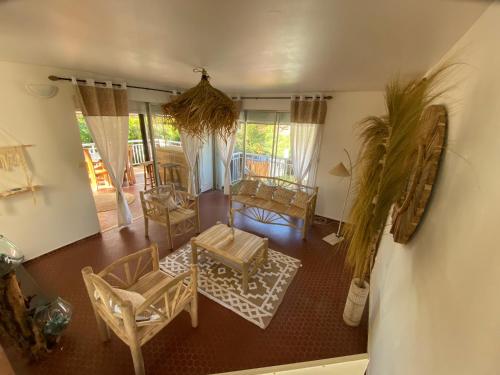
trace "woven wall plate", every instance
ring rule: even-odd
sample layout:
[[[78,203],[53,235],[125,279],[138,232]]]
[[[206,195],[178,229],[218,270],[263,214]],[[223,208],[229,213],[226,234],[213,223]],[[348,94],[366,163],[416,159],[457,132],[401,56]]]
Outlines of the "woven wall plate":
[[[441,105],[433,105],[426,108],[423,117],[423,130],[418,149],[415,153],[414,162],[410,176],[401,200],[393,208],[391,232],[396,242],[404,244],[410,240],[422,219],[429,200],[436,177],[440,162],[442,152],[445,142],[447,131],[447,112],[445,107]]]

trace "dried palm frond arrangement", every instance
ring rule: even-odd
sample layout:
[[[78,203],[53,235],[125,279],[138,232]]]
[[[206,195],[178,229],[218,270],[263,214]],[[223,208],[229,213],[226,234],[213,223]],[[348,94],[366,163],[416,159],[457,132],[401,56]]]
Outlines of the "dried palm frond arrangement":
[[[353,225],[347,228],[345,235],[348,250],[346,259],[348,264],[353,267],[355,279],[359,280],[361,289],[368,274],[371,260],[374,256],[392,206],[399,200],[409,177],[414,154],[421,136],[422,118],[425,108],[442,95],[446,89],[438,88],[438,84],[451,66],[447,65],[438,69],[422,79],[414,80],[404,84],[399,78],[394,80],[386,86],[386,98],[387,114],[381,117],[371,116],[360,122],[360,132],[362,144],[356,181],[357,196],[348,219]]]
[[[209,77],[205,69],[194,69],[195,73],[201,71],[202,75],[201,80],[196,86],[188,90],[176,97],[170,102],[165,104],[163,108],[166,114],[174,120],[174,124],[179,131],[183,131],[189,135],[201,138],[208,134],[214,133],[219,135],[226,140],[234,129],[236,120],[238,119],[239,114],[232,100],[225,94],[211,85],[209,81]]]

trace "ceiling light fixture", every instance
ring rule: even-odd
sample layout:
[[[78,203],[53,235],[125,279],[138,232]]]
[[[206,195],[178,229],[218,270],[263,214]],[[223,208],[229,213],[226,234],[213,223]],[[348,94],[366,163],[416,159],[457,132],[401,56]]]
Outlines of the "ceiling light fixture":
[[[172,100],[163,107],[166,114],[175,120],[175,126],[189,135],[201,138],[208,134],[213,133],[219,134],[223,139],[227,139],[235,127],[235,123],[239,116],[237,109],[231,98],[219,90],[213,87],[209,82],[209,77],[207,71],[202,68],[195,68],[193,72],[199,72],[202,74],[200,82],[194,87],[186,91]]]

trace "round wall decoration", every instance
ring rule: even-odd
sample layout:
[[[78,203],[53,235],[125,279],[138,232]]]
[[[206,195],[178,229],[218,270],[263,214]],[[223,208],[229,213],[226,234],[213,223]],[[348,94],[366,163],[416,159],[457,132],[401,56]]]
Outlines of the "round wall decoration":
[[[410,240],[422,219],[430,197],[439,166],[443,147],[445,142],[447,131],[447,112],[445,107],[441,105],[431,105],[423,112],[422,131],[418,148],[415,152],[414,163],[404,192],[400,201],[395,204],[392,215],[392,225],[391,229],[395,242],[405,244]]]

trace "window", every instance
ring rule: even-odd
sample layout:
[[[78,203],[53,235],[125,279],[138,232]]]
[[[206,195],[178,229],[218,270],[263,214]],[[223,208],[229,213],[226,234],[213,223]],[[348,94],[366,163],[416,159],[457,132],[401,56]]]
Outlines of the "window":
[[[268,176],[280,177],[289,180],[293,180],[291,158],[289,113],[284,112],[264,111],[245,111],[244,116],[240,121],[236,137],[236,142],[231,165],[232,177],[233,181],[240,179],[245,175]]]
[[[181,147],[180,135],[179,132],[173,124],[173,120],[169,117],[165,115],[161,114],[153,114],[153,128],[155,143],[155,145],[160,147],[175,146]]]

